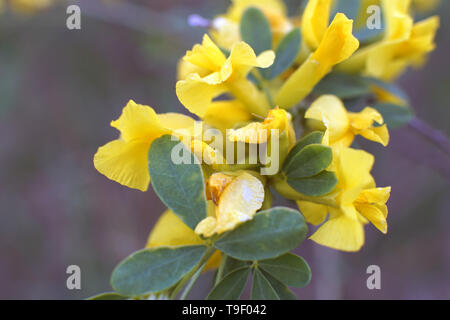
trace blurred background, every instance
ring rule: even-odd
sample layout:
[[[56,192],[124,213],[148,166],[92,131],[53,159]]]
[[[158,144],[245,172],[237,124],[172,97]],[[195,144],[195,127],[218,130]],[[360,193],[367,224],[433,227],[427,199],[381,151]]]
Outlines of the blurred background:
[[[70,31],[66,27],[66,4],[60,4],[36,13],[19,13],[3,12],[0,16],[0,299],[81,299],[110,289],[109,277],[116,264],[132,252],[142,248],[155,221],[165,208],[151,189],[145,193],[123,187],[99,174],[94,168],[92,158],[98,147],[117,137],[118,132],[109,126],[110,121],[116,119],[129,99],[152,106],[157,112],[184,111],[175,94],[177,60],[195,43],[200,41],[205,29],[188,27],[187,16],[196,13],[208,18],[224,12],[229,0],[184,0],[110,1],[87,0],[67,2],[81,5],[82,29]],[[391,133],[391,144],[385,150],[374,143],[360,143],[377,157],[373,174],[380,186],[392,186],[393,190],[389,204],[389,233],[384,236],[372,227],[366,227],[367,243],[359,253],[340,253],[306,241],[296,251],[308,261],[314,275],[309,286],[295,291],[301,299],[450,299],[450,237],[449,156],[411,128],[407,127]],[[418,117],[448,136],[450,111],[450,1],[444,1],[440,11],[442,25],[437,40],[438,46],[425,68],[405,74],[400,80],[401,87],[409,93]],[[81,290],[68,290],[66,286],[66,267],[73,264],[80,266],[82,278]],[[366,288],[367,267],[373,264],[381,267],[382,289],[370,291]],[[204,298],[210,283],[210,274],[205,274],[191,298]],[[302,0],[287,1],[292,14],[298,13]]]

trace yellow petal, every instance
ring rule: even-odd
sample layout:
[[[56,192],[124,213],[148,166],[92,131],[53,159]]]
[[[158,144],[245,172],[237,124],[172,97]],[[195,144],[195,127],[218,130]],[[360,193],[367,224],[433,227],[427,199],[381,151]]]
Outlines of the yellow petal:
[[[224,131],[227,129],[232,129],[237,124],[247,122],[253,118],[252,114],[248,112],[244,104],[237,100],[229,100],[225,101],[218,101],[211,103],[206,112],[204,116],[204,121],[209,124],[216,128]]]
[[[375,127],[373,125],[374,121],[381,125],[384,121],[380,113],[376,110],[367,106],[364,110],[359,113],[349,113],[350,125],[354,134],[358,134],[369,140],[381,143],[385,147],[389,142],[389,133],[386,125]]]
[[[209,70],[195,65],[183,59],[180,59],[177,66],[177,80],[184,80],[191,74],[196,73],[203,77],[207,76],[210,72]]]
[[[210,237],[217,232],[217,219],[214,217],[208,217],[199,222],[195,229],[195,233],[198,235],[202,235],[205,237]]]
[[[377,188],[367,189],[363,191],[361,193],[356,201],[358,202],[372,204],[385,204],[388,200],[390,196],[391,188],[392,187],[386,187],[384,188]]]
[[[270,110],[267,116],[263,122],[255,122],[251,123],[246,126],[239,129],[229,131],[229,137],[230,141],[235,141],[255,144],[259,143],[263,143],[267,142],[270,135],[272,129],[279,130],[281,136],[281,132],[286,131],[287,133],[293,135],[292,130],[290,130],[290,121],[292,116],[283,109],[276,108],[271,110]]]
[[[203,240],[179,218],[170,210],[166,210],[156,223],[149,236],[147,243],[146,248],[162,246],[170,246],[193,245],[202,244]]]
[[[210,71],[213,72],[219,71],[225,62],[226,58],[222,52],[214,43],[206,33],[203,38],[202,44],[196,44],[191,51],[188,51],[183,59],[197,66]]]
[[[206,143],[200,140],[193,140],[191,143],[191,149],[192,151],[195,155],[201,162],[206,164],[209,165],[213,165],[213,169],[215,165],[222,164],[225,162],[222,155],[220,154],[218,150],[216,150]]]
[[[246,221],[251,220],[258,209],[260,209],[264,200],[264,187],[260,180],[253,176],[247,173],[243,173],[232,181],[225,189],[220,197],[216,212],[217,218],[217,225],[216,232],[219,234],[233,229],[238,225]]]
[[[355,252],[360,250],[364,243],[364,230],[362,225],[358,220],[350,218],[344,215],[341,215],[337,217],[330,219],[321,226],[310,238],[312,240],[319,244],[338,250],[350,252]]]
[[[146,248],[150,248],[164,246],[176,246],[197,245],[205,243],[194,231],[184,224],[182,220],[175,215],[171,210],[167,210],[161,216],[155,225],[150,234],[147,241]],[[221,255],[219,251],[216,251],[210,259],[205,267],[205,271],[213,268],[217,268],[221,259]]]
[[[202,118],[205,116],[209,106],[214,98],[227,91],[226,87],[220,84],[208,83],[208,79],[202,78],[196,74],[192,74],[185,80],[178,81],[176,85],[176,94],[181,103],[191,112]]]
[[[370,172],[374,163],[374,157],[370,154],[362,150],[358,150],[347,148],[343,148],[338,150],[333,150],[333,159],[336,169],[336,173],[338,180],[338,188],[342,191],[340,195],[340,204],[352,204],[369,182],[373,180]]]
[[[313,49],[316,49],[319,45],[324,35],[329,23],[331,3],[331,0],[309,0],[302,17],[302,34],[308,46]]]
[[[379,230],[383,233],[386,234],[388,229],[388,224],[387,226],[386,218],[383,213],[382,211],[381,211],[375,206],[368,204],[355,204],[355,206],[358,212],[359,212],[366,218]]]
[[[248,73],[253,67],[266,68],[272,65],[274,61],[275,57],[275,53],[271,50],[263,52],[257,57],[254,51],[247,43],[243,42],[239,42],[234,45],[231,51],[229,60],[230,59],[232,66],[233,72],[238,72],[240,77],[245,77]]]
[[[207,182],[207,193],[215,204],[217,204],[220,197],[227,186],[232,182],[234,178],[228,175],[226,175],[222,173],[215,173],[210,176],[210,177]]]
[[[326,31],[317,49],[288,79],[281,88],[275,99],[275,103],[281,107],[286,108],[290,108],[300,101],[309,94],[317,83],[327,74],[332,70],[333,66],[349,58],[359,47],[359,42],[352,34],[352,29],[353,21],[348,19],[344,14],[338,13]]]
[[[335,96],[331,95],[324,95],[317,99],[305,113],[305,118],[310,119],[314,119],[323,122],[327,130],[329,144],[332,144],[341,139],[349,130],[349,120],[347,112],[341,100]]]
[[[404,40],[408,39],[413,25],[413,19],[409,14],[410,0],[398,0],[394,1],[390,0],[382,0],[383,10],[385,16],[386,22],[386,31],[385,38],[388,40]]]
[[[150,180],[148,169],[148,163],[147,156],[150,145],[150,142],[143,142],[137,141],[127,142],[121,139],[112,141],[105,145],[99,148],[94,157],[94,166],[98,171],[110,179],[128,187],[138,189],[142,191],[147,191]]]
[[[163,127],[156,113],[151,107],[137,104],[131,99],[124,108],[120,117],[115,121],[111,121],[111,126],[117,129],[121,132],[121,137],[126,141],[137,140],[150,142],[164,134],[170,133],[171,132]]]
[[[306,201],[297,201],[298,208],[305,218],[307,222],[317,226],[324,222],[328,214],[328,210],[327,206],[321,205]]]
[[[377,142],[383,145],[383,146],[387,146],[389,143],[390,138],[389,133],[387,126],[388,125],[382,125],[384,126],[377,127],[373,127],[368,129],[362,130],[358,133],[365,138],[369,140]]]
[[[188,132],[191,137],[195,135],[194,132],[194,128],[196,121],[192,118],[188,116],[178,113],[166,113],[162,114],[158,114],[158,117],[162,126],[167,129],[171,131],[173,134],[178,135],[176,134],[183,135]]]

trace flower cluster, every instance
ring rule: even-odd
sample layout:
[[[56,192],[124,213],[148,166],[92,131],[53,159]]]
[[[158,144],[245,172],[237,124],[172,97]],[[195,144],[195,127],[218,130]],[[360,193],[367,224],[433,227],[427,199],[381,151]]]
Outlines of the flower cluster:
[[[387,146],[389,142],[389,130],[407,123],[412,117],[408,97],[391,82],[409,68],[423,65],[428,55],[435,47],[434,40],[439,24],[438,16],[415,22],[414,13],[430,9],[427,1],[395,0],[362,0],[351,17],[345,1],[308,0],[300,16],[289,17],[282,0],[233,0],[226,13],[207,22],[208,30],[201,43],[194,45],[179,62],[176,92],[180,102],[195,118],[175,113],[157,114],[153,108],[130,101],[119,118],[110,124],[121,132],[119,138],[99,148],[94,158],[94,167],[108,178],[128,187],[146,191],[150,184],[169,209],[162,215],[150,234],[146,248],[126,260],[114,270],[112,281],[114,288],[127,297],[162,291],[174,298],[187,281],[206,268],[219,268],[211,298],[238,298],[242,291],[223,296],[227,283],[245,278],[249,269],[253,269],[252,297],[289,298],[287,286],[304,286],[310,279],[288,281],[271,263],[290,264],[304,271],[310,269],[302,259],[287,252],[295,248],[304,238],[307,229],[304,221],[319,227],[310,237],[315,243],[339,250],[352,252],[360,250],[364,243],[364,225],[370,223],[383,233],[387,233],[387,205],[391,188],[377,186],[371,173],[375,157],[354,144],[356,136]],[[132,284],[128,272],[138,272],[137,260],[164,259],[172,254],[183,256],[180,247],[192,258],[181,262],[186,268],[185,272],[169,280],[155,269],[146,284]],[[272,206],[273,191],[297,204],[298,211]],[[372,6],[380,9],[379,29],[369,28],[366,22]],[[174,155],[181,152],[194,163],[174,162]],[[205,247],[195,260],[197,249]],[[219,134],[211,140],[211,130]]]

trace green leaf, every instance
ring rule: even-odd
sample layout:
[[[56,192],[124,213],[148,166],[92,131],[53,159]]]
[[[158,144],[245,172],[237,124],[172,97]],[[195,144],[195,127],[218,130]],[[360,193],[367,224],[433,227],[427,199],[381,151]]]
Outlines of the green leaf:
[[[205,189],[204,179],[201,167],[195,157],[185,145],[176,138],[169,135],[165,135],[157,139],[153,142],[149,151],[149,167],[152,186],[157,194],[165,205],[169,208],[188,226],[194,230],[198,223],[207,216]],[[187,164],[184,163],[176,164],[172,161],[172,149],[178,155],[177,150],[186,156]]]
[[[238,269],[245,267],[250,267],[250,262],[248,261],[244,261],[235,259],[229,256],[226,257],[226,262],[224,268],[223,275],[225,276]]]
[[[241,295],[244,289],[249,277],[250,269],[249,267],[244,267],[236,270],[224,277],[214,288],[208,296],[206,300],[237,300]]]
[[[297,247],[306,237],[308,229],[303,216],[296,210],[280,207],[276,207],[271,209],[257,213],[252,220],[225,234],[221,238],[215,242],[215,247],[222,251],[228,255],[240,260],[260,260],[272,258],[279,256]]]
[[[288,286],[297,287],[302,288],[309,284],[311,277],[311,271],[309,266],[304,259],[296,255],[291,253],[287,253],[277,258],[273,259],[258,261],[258,266],[265,271],[269,273],[280,281],[284,284]]]
[[[256,55],[258,55],[264,51],[272,49],[272,34],[269,22],[265,16],[262,11],[254,7],[249,7],[244,13],[241,20],[240,31],[242,40],[251,46],[255,52]]]
[[[408,124],[414,117],[414,115],[410,108],[406,106],[402,106],[393,104],[378,104],[373,106],[374,110],[375,109],[382,115],[385,122],[390,129],[394,129],[399,128]]]
[[[410,104],[410,99],[406,92],[398,86],[396,84],[390,83],[385,82],[375,78],[367,78],[371,85],[371,87],[378,87],[389,93],[400,100],[403,100],[405,106],[409,106]]]
[[[283,170],[287,177],[292,179],[296,179],[310,177],[314,176],[318,174],[324,170],[331,164],[332,160],[332,149],[327,146],[319,144],[312,144],[305,147],[292,157],[291,161],[285,166]]]
[[[125,300],[129,299],[129,297],[119,294],[115,292],[106,292],[88,298],[88,300]]]
[[[320,131],[315,131],[313,132],[308,134],[298,141],[291,149],[288,155],[285,160],[284,164],[284,168],[286,167],[295,155],[308,145],[313,144],[321,144],[323,137],[324,133]]]
[[[267,279],[261,272],[258,268],[253,270],[253,279],[251,291],[251,300],[280,300],[280,298],[270,283]]]
[[[334,172],[324,171],[313,177],[299,179],[287,178],[287,182],[292,188],[298,192],[308,196],[321,196],[327,194],[333,190],[337,184],[337,178]]]
[[[180,247],[161,247],[141,250],[131,255],[123,261],[114,269],[111,279],[111,283],[114,290],[121,294],[128,296],[136,296],[148,293],[161,291],[168,288],[176,283],[198,263],[201,259],[206,250],[206,246],[184,246]]]
[[[338,0],[336,5],[331,16],[332,17],[333,17],[338,13],[343,13],[350,19],[355,19],[359,13],[361,1],[359,0]]]
[[[296,300],[298,299],[296,295],[284,284],[272,276],[268,273],[261,269],[262,274],[263,274],[270,283],[272,287],[281,300]]]
[[[341,73],[334,72],[330,74],[320,81],[314,89],[314,93],[318,95],[330,94],[335,95],[342,99],[348,99],[366,95],[370,94],[370,83],[367,78],[360,76],[356,75],[352,75]]]
[[[295,61],[299,53],[301,44],[301,33],[299,28],[295,28],[285,36],[281,41],[276,50],[276,58],[273,64],[270,68],[265,70],[262,74],[269,79],[273,79],[281,74],[289,68]]]

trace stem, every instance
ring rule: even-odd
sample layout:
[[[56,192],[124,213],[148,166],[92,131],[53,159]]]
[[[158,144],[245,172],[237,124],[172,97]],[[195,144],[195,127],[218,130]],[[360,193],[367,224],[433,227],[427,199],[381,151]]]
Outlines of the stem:
[[[191,290],[193,286],[199,277],[207,263],[207,261],[202,264],[202,265],[195,273],[191,278],[189,282],[181,295],[180,300],[185,300],[187,296]]]
[[[205,253],[202,258],[197,265],[182,278],[174,288],[169,296],[171,300],[175,299],[175,298],[181,289],[183,288],[190,278],[194,276],[199,269],[202,269],[203,266],[209,259],[214,253],[217,250],[213,247],[208,247]]]
[[[442,151],[448,155],[450,155],[450,142],[449,138],[440,131],[432,127],[423,121],[418,118],[413,118],[415,119],[411,120],[408,126]]]
[[[227,255],[223,253],[222,252],[222,257],[221,262],[219,266],[218,271],[216,276],[215,285],[216,285],[221,281],[223,277],[223,273],[224,271],[227,258]]]

